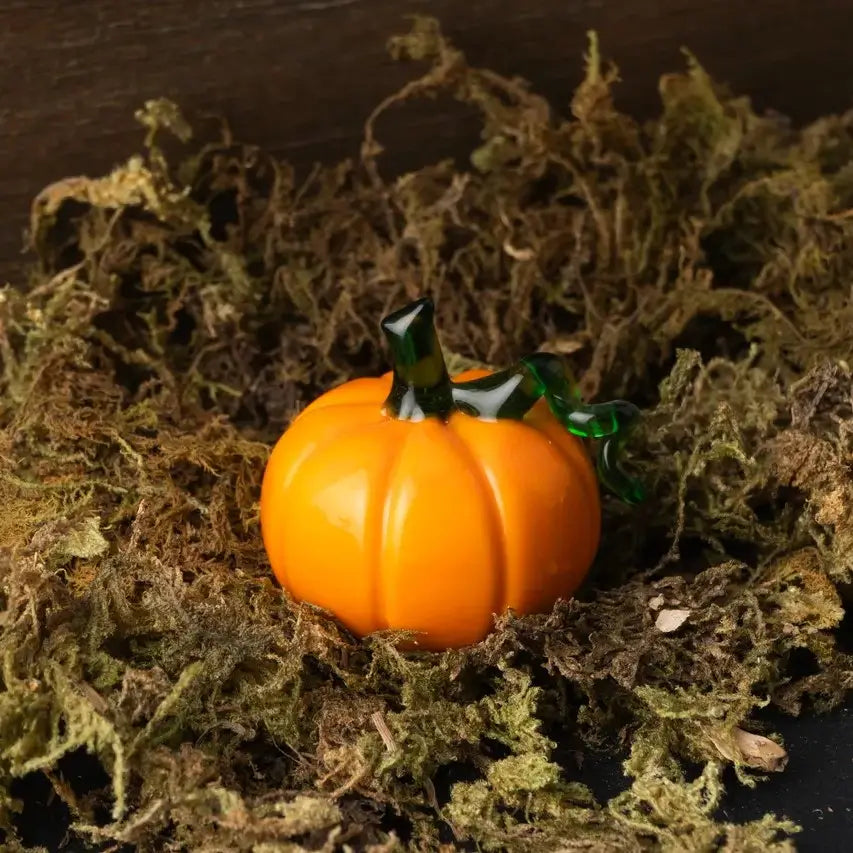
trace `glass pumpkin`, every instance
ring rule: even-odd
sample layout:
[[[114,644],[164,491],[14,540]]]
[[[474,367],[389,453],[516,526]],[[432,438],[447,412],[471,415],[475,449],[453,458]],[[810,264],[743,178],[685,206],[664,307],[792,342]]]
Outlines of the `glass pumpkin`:
[[[640,488],[617,468],[615,453],[639,412],[625,401],[590,406],[579,401],[557,357],[539,353],[504,372],[470,371],[450,379],[435,332],[432,301],[423,298],[384,319],[382,327],[393,354],[394,371],[381,377],[356,379],[329,391],[302,410],[275,445],[265,471],[261,496],[261,530],[274,576],[294,599],[326,608],[357,637],[388,628],[416,631],[418,648],[435,650],[468,645],[483,639],[493,627],[495,616],[510,608],[520,614],[549,611],[558,599],[570,597],[586,576],[598,548],[601,531],[601,506],[596,471],[580,436],[606,437],[599,456],[599,473],[626,501],[637,502]]]

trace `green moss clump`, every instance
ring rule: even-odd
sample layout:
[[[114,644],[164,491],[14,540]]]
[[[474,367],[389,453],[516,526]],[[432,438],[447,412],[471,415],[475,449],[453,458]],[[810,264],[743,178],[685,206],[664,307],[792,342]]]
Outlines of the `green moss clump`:
[[[368,120],[361,160],[319,168],[300,183],[289,166],[229,136],[198,144],[174,104],[151,102],[138,115],[148,130],[144,152],[103,178],[60,180],[33,202],[31,280],[0,296],[0,544],[2,690],[0,694],[0,810],[8,849],[16,850],[14,780],[46,773],[82,837],[156,851],[485,850],[791,850],[796,827],[780,816],[737,826],[719,820],[723,770],[730,765],[747,785],[784,766],[784,752],[755,715],[768,704],[794,714],[835,707],[853,684],[853,662],[834,642],[853,572],[853,414],[850,395],[853,348],[853,114],[795,130],[713,83],[696,61],[660,82],[661,114],[645,126],[615,110],[610,96],[617,72],[601,63],[595,39],[568,118],[520,83],[471,66],[428,19],[390,43],[396,58],[426,62],[426,71]],[[605,504],[606,540],[584,593],[543,616],[500,619],[497,631],[476,648],[440,655],[402,654],[391,636],[356,642],[320,612],[292,604],[272,582],[258,532],[258,490],[269,448],[298,408],[335,382],[385,368],[377,321],[388,306],[425,292],[436,297],[439,326],[455,364],[505,364],[538,347],[568,353],[588,398],[631,398],[648,411],[631,457],[652,495],[640,510]],[[384,176],[374,119],[392,103],[445,93],[481,111],[483,139],[466,164],[437,162],[396,178]],[[609,802],[597,803],[566,753],[628,746],[628,788]],[[100,790],[80,791],[62,774],[63,758],[85,751],[98,759],[110,781]],[[176,167],[161,152],[162,135],[176,136],[189,150]],[[818,671],[797,677],[789,663],[801,648],[812,652]]]

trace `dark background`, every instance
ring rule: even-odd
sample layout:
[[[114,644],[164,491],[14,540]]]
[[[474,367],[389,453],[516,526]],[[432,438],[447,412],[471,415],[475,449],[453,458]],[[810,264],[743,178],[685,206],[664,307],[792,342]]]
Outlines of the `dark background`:
[[[619,88],[619,106],[644,115],[658,108],[658,75],[683,67],[682,46],[689,47],[715,76],[754,98],[759,107],[772,107],[800,121],[853,106],[853,0],[189,0],[2,0],[0,8],[0,279],[15,276],[30,200],[45,184],[76,173],[101,174],[140,149],[142,134],[132,115],[146,99],[169,96],[189,111],[224,113],[238,136],[301,164],[357,154],[363,120],[380,100],[412,76],[412,69],[388,59],[384,44],[391,34],[408,30],[407,14],[432,14],[475,64],[528,79],[559,108],[566,106],[581,76],[587,29],[598,30],[603,53],[619,63],[624,81]],[[465,147],[465,134],[476,132],[443,103],[406,111],[379,128],[392,153],[390,166],[411,166]]]
[[[384,49],[388,35],[407,30],[406,14],[423,13],[439,17],[446,32],[474,63],[526,78],[558,108],[564,108],[581,76],[587,29],[598,30],[603,53],[621,66],[618,105],[642,117],[656,111],[658,75],[684,67],[680,49],[687,46],[714,76],[751,97],[759,108],[774,108],[800,122],[853,106],[853,0],[484,0],[156,0],[4,0],[0,10],[0,280],[20,281],[25,260],[21,253],[30,200],[46,184],[69,175],[103,173],[140,149],[142,133],[132,114],[146,99],[164,96],[176,100],[191,116],[207,113],[225,114],[238,138],[258,144],[300,165],[357,155],[364,119],[379,101],[413,75],[411,68],[391,62]],[[735,822],[773,811],[791,817],[805,827],[797,847],[804,851],[853,850],[853,714],[843,709],[829,716],[771,720],[785,738],[791,757],[787,770],[750,792],[731,779],[724,815]],[[392,152],[385,167],[400,170],[467,149],[477,126],[445,103],[400,111],[380,125],[381,138]],[[56,799],[49,805],[50,785],[36,774],[19,783],[17,793],[28,803],[20,823],[28,842],[58,847],[67,815]],[[623,784],[618,762],[589,758],[583,770],[599,796],[614,794]],[[80,758],[63,767],[69,777],[91,775],[91,765]]]

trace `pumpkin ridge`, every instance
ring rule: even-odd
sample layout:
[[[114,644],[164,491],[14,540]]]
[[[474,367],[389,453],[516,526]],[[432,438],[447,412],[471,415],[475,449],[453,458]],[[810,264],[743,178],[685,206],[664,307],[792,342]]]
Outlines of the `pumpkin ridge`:
[[[574,472],[575,478],[581,481],[587,501],[586,505],[590,507],[597,506],[599,502],[598,495],[594,484],[590,487],[590,479],[579,460],[565,450],[563,446],[552,438],[545,430],[534,426],[535,431],[556,456]]]
[[[388,628],[387,605],[383,592],[386,586],[382,555],[384,543],[386,539],[391,511],[391,496],[393,491],[390,487],[398,473],[404,450],[411,434],[411,430],[405,430],[400,443],[389,443],[391,449],[387,456],[381,477],[377,477],[371,488],[371,497],[368,512],[369,529],[376,540],[371,540],[368,547],[374,566],[372,581],[372,598],[373,618],[377,631]],[[373,493],[376,489],[376,507],[374,508]]]
[[[584,467],[580,460],[568,453],[563,446],[556,441],[551,440],[546,434],[537,430],[546,441],[554,450],[558,456],[572,466],[578,477],[584,485],[584,490],[588,499],[588,503],[591,505],[598,503],[598,494],[595,481],[589,474],[589,470]]]
[[[474,476],[485,503],[489,509],[488,513],[491,538],[496,545],[495,552],[498,559],[497,583],[495,592],[496,606],[493,604],[493,614],[501,616],[506,608],[508,561],[508,550],[500,503],[493,483],[483,468],[474,450],[456,429],[453,418],[448,422],[446,431],[457,448],[461,450],[469,469]],[[455,417],[469,417],[458,412]]]
[[[333,431],[318,444],[302,452],[296,463],[292,464],[288,471],[287,477],[284,483],[284,488],[288,488],[297,478],[303,465],[310,456],[323,453],[327,447],[349,433],[362,429],[373,428],[385,421],[381,419],[374,422],[367,421],[353,424],[345,421],[340,421],[340,428]],[[364,404],[336,404],[334,408],[361,408]],[[324,412],[333,406],[324,406],[313,410],[309,413],[307,409],[301,414],[310,414],[316,412]]]
[[[331,431],[321,442],[311,447],[303,447],[298,456],[289,463],[285,479],[280,485],[281,491],[287,491],[298,479],[304,466],[310,458],[316,454],[322,454],[326,449],[344,436],[352,432],[363,429],[373,428],[386,421],[379,419],[373,422],[368,421],[354,424],[341,420],[338,428]],[[264,520],[264,491],[267,480],[265,475],[261,488],[261,535],[266,544],[266,537],[270,535]],[[285,589],[289,588],[289,578],[285,566],[279,562],[275,571],[281,585]],[[313,413],[324,412],[327,407],[320,407],[310,410],[306,409],[298,416],[292,420],[291,425],[304,415],[310,418]],[[364,404],[338,404],[341,409],[345,406],[359,407]],[[276,447],[271,455],[270,460],[276,451]]]

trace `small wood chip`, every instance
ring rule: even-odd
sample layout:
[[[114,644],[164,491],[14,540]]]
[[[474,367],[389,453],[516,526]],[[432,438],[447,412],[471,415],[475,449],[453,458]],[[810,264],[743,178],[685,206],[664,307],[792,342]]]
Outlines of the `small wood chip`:
[[[388,752],[393,752],[397,747],[396,742],[388,726],[384,719],[382,712],[378,711],[371,715],[371,720],[379,733]]]
[[[571,339],[556,339],[548,348],[558,354],[566,355],[574,353],[584,348],[585,343],[582,341]]]
[[[735,743],[740,751],[744,762],[750,766],[770,772],[782,772],[787,765],[788,757],[786,750],[777,743],[766,737],[735,728],[733,733]]]
[[[661,608],[665,602],[663,595],[658,594],[649,600],[648,607],[653,610],[657,610]]]
[[[529,261],[535,257],[535,252],[529,248],[518,248],[514,246],[507,239],[502,246],[505,253],[514,259],[520,261]]]
[[[788,759],[787,752],[780,745],[766,737],[748,732],[738,727],[734,727],[727,731],[710,732],[710,739],[722,756],[730,761],[742,763],[754,768],[770,772],[780,772],[785,769]]]
[[[678,629],[686,620],[690,614],[690,610],[676,609],[663,609],[658,615],[654,626],[662,633],[669,633]]]

